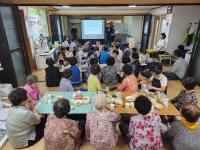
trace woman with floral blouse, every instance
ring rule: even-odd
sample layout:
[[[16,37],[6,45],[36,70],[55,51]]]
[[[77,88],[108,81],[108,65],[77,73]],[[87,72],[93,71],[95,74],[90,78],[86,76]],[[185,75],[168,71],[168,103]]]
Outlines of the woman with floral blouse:
[[[106,95],[104,94],[97,94],[95,98],[94,103],[96,110],[96,111],[88,113],[86,119],[86,137],[89,141],[90,139],[90,143],[92,146],[93,150],[114,150],[118,139],[116,131],[115,124],[120,118],[120,115],[105,108],[106,102]]]
[[[119,127],[122,133],[122,136],[125,137],[126,141],[129,145],[131,150],[161,150],[163,149],[163,145],[161,135],[161,120],[159,114],[155,112],[151,112],[152,103],[151,102],[147,97],[143,96],[138,96],[140,97],[137,97],[134,103],[134,105],[136,109],[139,114],[131,117],[129,125],[125,123],[121,123]]]
[[[192,104],[197,105],[198,102],[196,92],[195,93],[196,82],[194,78],[192,77],[187,77],[182,81],[183,87],[184,85],[184,90],[183,90],[173,99],[171,101],[178,110],[180,110],[183,105],[188,104]]]
[[[81,137],[81,130],[78,126],[78,124],[76,121],[66,118],[66,115],[69,113],[70,109],[70,105],[68,100],[66,99],[63,99],[56,101],[53,107],[54,114],[51,114],[48,116],[47,123],[44,133],[44,138],[45,150],[79,150],[80,148],[81,140],[80,135]]]

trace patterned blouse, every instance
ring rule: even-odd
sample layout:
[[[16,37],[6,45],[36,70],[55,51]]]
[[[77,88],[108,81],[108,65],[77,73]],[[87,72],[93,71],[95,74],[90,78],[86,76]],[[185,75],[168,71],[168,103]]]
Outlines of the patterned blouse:
[[[193,91],[181,91],[178,96],[177,96],[171,101],[175,106],[179,111],[183,105],[191,103],[195,105],[197,105],[197,97],[195,91],[196,90],[191,90]]]
[[[138,91],[138,86],[137,77],[136,79],[135,75],[131,74],[133,75],[130,75],[125,77],[120,85],[118,85],[117,89],[118,91],[127,92],[134,92]]]
[[[93,148],[93,150],[114,150],[118,139],[117,136],[115,125],[116,121],[118,121],[120,118],[119,114],[110,111],[105,109],[101,110],[96,110],[95,112],[91,112],[87,114],[86,123],[86,138],[91,141],[90,142]]]
[[[59,119],[54,115],[49,115],[47,120],[47,124],[44,133],[44,138],[45,150],[78,150],[80,146],[81,142],[80,136],[81,132],[78,127],[78,126],[77,122],[70,119],[64,118]]]
[[[150,113],[152,114],[146,115],[140,115],[132,116],[130,121],[129,130],[129,134],[127,134],[131,137],[130,148],[132,150],[159,150],[163,149],[163,145],[161,135],[161,121],[160,116],[155,112]]]
[[[104,84],[107,85],[114,85],[118,83],[117,75],[117,71],[116,67],[112,66],[106,66],[102,69],[101,74],[102,72],[102,79]]]

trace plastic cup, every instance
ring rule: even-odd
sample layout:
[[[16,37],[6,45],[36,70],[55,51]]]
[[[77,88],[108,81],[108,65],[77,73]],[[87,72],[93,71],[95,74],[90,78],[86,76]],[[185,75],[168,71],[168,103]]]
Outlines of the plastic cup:
[[[129,103],[125,103],[125,107],[128,108],[130,108],[130,104]]]
[[[52,98],[52,94],[48,94],[48,99],[51,99]]]
[[[106,90],[107,93],[109,91],[109,87],[106,87],[105,91]]]
[[[75,109],[74,105],[70,105],[71,110],[74,110]]]

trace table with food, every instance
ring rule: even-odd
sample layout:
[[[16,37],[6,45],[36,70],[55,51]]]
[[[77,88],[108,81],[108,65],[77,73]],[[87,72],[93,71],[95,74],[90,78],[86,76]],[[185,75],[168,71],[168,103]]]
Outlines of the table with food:
[[[151,101],[153,105],[152,110],[156,110],[161,115],[167,115],[169,116],[180,115],[179,111],[170,103],[168,98],[167,97],[164,93],[138,92],[133,93],[131,92],[125,92],[107,91],[106,93],[105,91],[107,98],[107,103],[106,107],[111,110],[115,111],[121,114],[137,114],[137,112],[134,107],[134,101],[136,97],[142,95],[148,97]],[[53,113],[53,106],[54,102],[62,98],[68,99],[70,102],[71,109],[70,114],[86,114],[86,113],[94,111],[95,109],[93,101],[95,96],[98,92],[85,92],[78,91],[74,92],[48,92],[44,94],[44,95],[36,105],[36,111],[41,114],[48,114]]]

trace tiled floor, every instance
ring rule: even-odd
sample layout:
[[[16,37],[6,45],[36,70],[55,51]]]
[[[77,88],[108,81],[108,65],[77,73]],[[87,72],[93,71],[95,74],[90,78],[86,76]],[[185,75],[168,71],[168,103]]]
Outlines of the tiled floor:
[[[58,90],[57,86],[56,88],[50,88],[46,87],[45,79],[45,75],[44,70],[37,70],[39,71],[35,71],[33,74],[37,75],[39,78],[39,86],[40,90],[44,93],[47,91],[56,91]],[[168,96],[170,99],[174,97],[178,94],[182,87],[180,81],[169,81],[168,86]],[[127,150],[129,149],[127,144],[124,141],[120,135],[120,132],[119,135],[119,139],[118,143],[116,147],[116,150]],[[29,148],[23,149],[26,150],[43,150],[44,148],[44,143],[43,139],[38,142],[38,143],[33,146]],[[91,150],[91,148],[88,142],[84,142],[81,147],[81,150]],[[12,150],[11,146],[10,145],[9,140],[3,149],[4,150]],[[198,97],[200,97],[200,87],[197,87],[196,89]],[[200,102],[199,105],[200,107]]]

